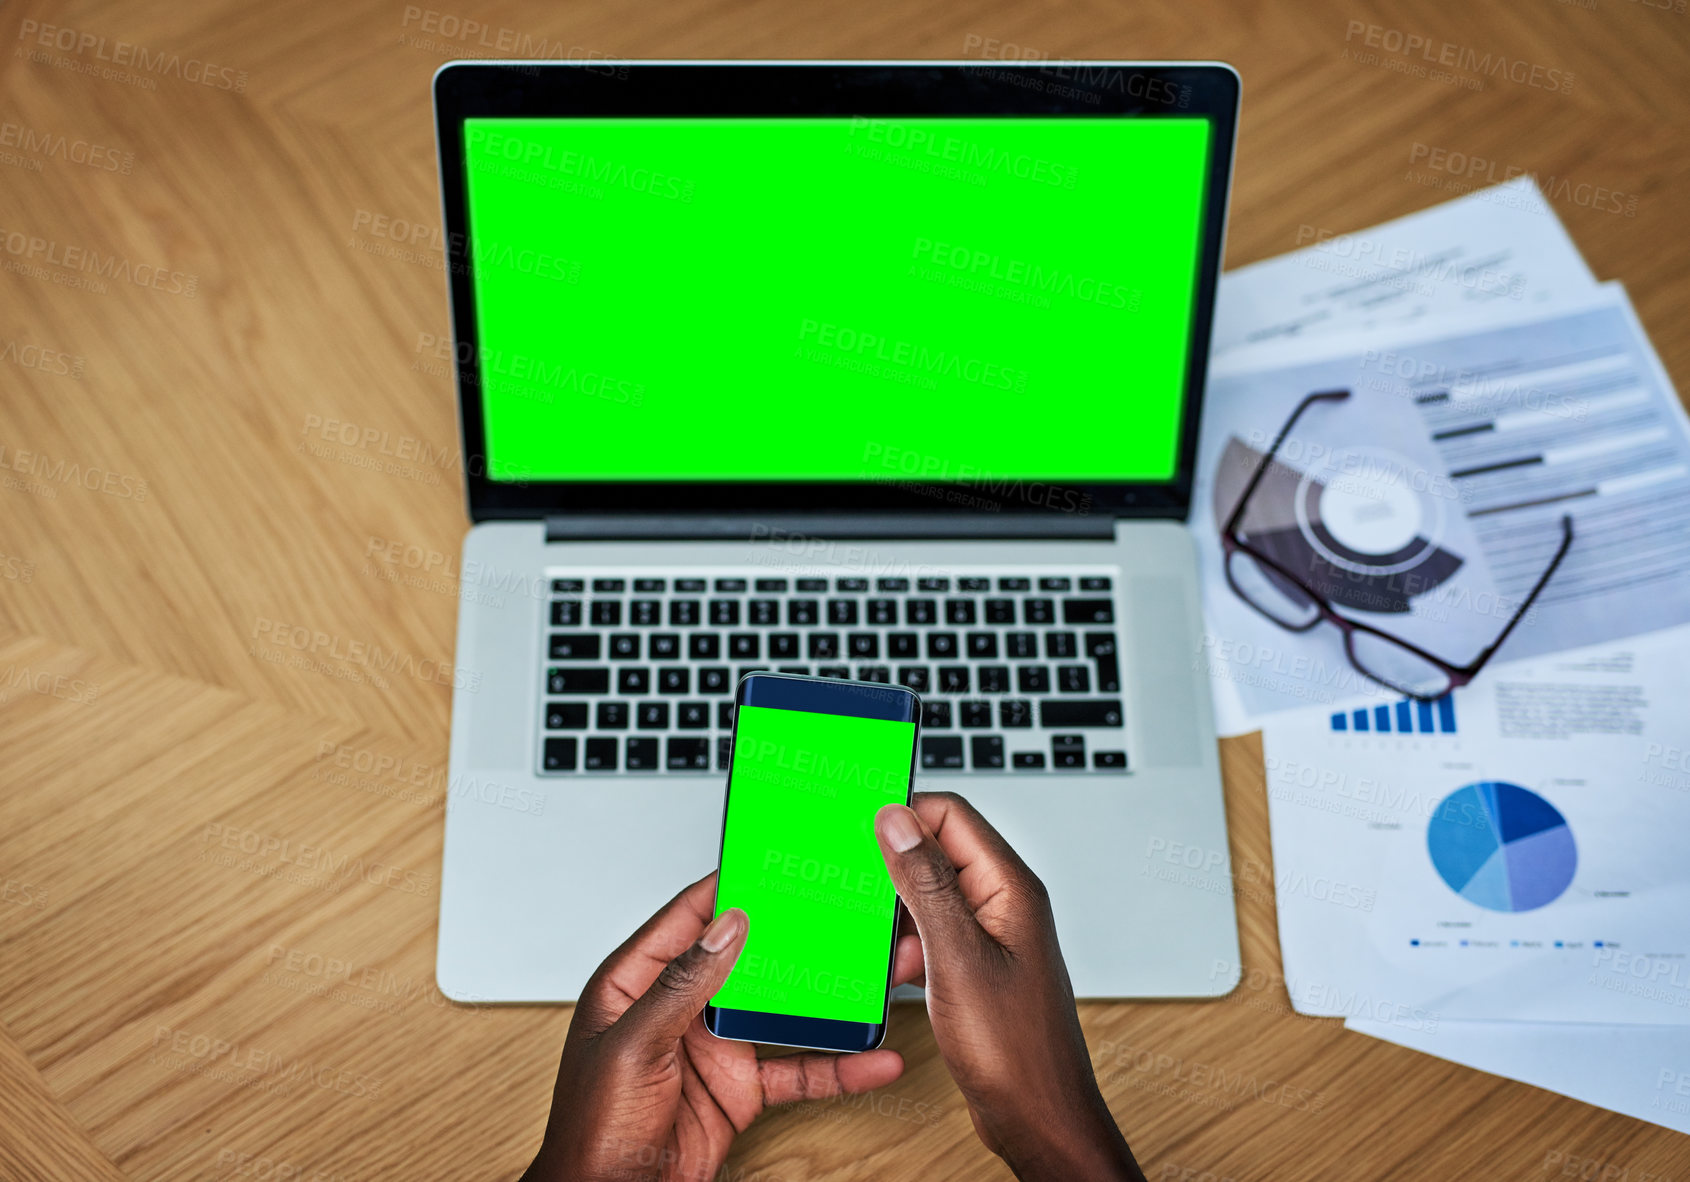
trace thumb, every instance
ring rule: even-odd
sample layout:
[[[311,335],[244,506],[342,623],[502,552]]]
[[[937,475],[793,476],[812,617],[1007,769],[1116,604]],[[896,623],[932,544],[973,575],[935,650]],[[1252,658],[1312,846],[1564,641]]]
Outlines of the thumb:
[[[931,830],[910,807],[889,803],[876,812],[875,833],[895,889],[916,923],[924,948],[930,953],[975,943],[985,935],[963,893],[957,871]]]
[[[655,1054],[668,1053],[724,982],[742,949],[749,918],[739,908],[730,908],[717,917],[702,931],[700,938],[663,968],[653,983],[615,1023],[620,1037],[631,1039],[638,1046]]]

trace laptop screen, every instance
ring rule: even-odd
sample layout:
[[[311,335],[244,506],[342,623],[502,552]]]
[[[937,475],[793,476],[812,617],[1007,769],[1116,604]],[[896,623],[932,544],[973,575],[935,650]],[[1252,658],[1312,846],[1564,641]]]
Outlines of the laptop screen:
[[[494,481],[829,481],[1021,479],[1154,482],[1175,477],[1204,215],[1210,124],[1205,118],[1017,117],[830,118],[469,118],[464,121],[464,161],[488,476]]]

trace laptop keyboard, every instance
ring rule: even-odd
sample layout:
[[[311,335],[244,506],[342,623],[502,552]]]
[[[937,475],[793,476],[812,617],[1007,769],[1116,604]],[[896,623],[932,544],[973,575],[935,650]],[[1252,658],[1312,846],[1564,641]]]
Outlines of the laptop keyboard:
[[[924,705],[917,764],[925,771],[1118,772],[1128,768],[1112,574],[1037,569],[924,578],[764,577],[713,570],[697,576],[636,577],[583,573],[554,578],[542,645],[545,657],[537,757],[540,773],[716,773],[728,769],[736,682],[748,671],[773,671],[905,685],[920,694]]]

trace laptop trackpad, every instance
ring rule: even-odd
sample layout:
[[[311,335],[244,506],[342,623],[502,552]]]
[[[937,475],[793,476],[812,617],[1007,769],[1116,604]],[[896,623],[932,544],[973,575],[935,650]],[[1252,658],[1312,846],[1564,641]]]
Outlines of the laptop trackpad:
[[[1137,721],[1132,727],[1136,748],[1135,761],[1140,768],[1191,766],[1201,764],[1196,696],[1200,681],[1191,671],[1196,639],[1187,605],[1181,598],[1186,584],[1175,578],[1146,576],[1132,579],[1126,633],[1133,711]]]

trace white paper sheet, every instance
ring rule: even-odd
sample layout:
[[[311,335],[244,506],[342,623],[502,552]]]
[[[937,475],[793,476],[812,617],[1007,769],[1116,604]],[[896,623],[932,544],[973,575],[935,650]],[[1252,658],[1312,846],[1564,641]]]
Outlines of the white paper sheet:
[[[1279,716],[1263,732],[1281,946],[1288,989],[1298,1011],[1329,1016],[1388,1018],[1402,1014],[1438,1019],[1690,1025],[1690,865],[1682,852],[1690,811],[1690,626],[1621,646],[1602,646],[1515,663],[1427,710],[1412,702],[1343,713],[1304,710]]]
[[[1306,248],[1227,273],[1220,282],[1212,344],[1214,355],[1262,341],[1305,338],[1335,331],[1380,329],[1432,316],[1472,313],[1504,306],[1526,309],[1584,293],[1596,280],[1531,178],[1522,177],[1365,230],[1341,235],[1317,226],[1302,226],[1297,238]]]
[[[1317,703],[1382,700],[1383,691],[1354,673],[1339,630],[1324,623],[1300,633],[1279,628],[1242,601],[1227,581],[1218,530],[1281,424],[1304,395],[1317,390],[1349,389],[1347,401],[1311,407],[1284,443],[1269,478],[1252,498],[1246,535],[1278,534],[1282,559],[1305,575],[1325,570],[1330,597],[1347,613],[1460,664],[1494,640],[1555,553],[1562,514],[1571,515],[1578,536],[1542,597],[1494,660],[1501,662],[1578,647],[1690,622],[1690,422],[1620,287],[1611,283],[1539,317],[1474,317],[1478,324],[1430,321],[1391,333],[1346,334],[1263,347],[1217,362],[1205,400],[1191,520],[1203,574],[1207,638],[1202,660],[1213,676],[1217,723],[1223,735],[1253,730],[1276,711]]]
[[[1363,1018],[1346,1020],[1346,1028],[1476,1069],[1529,1084],[1684,1133],[1690,1133],[1690,1031],[1682,1027],[1610,1026],[1571,1024],[1443,1022],[1428,1031]]]

